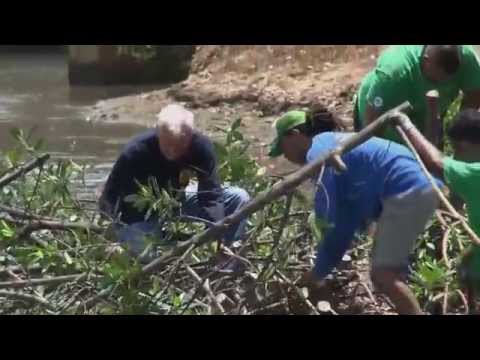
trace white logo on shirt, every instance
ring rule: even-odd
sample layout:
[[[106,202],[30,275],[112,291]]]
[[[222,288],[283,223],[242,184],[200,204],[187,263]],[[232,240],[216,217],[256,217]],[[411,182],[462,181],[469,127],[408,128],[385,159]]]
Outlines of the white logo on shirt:
[[[383,99],[380,97],[376,97],[373,102],[375,107],[377,108],[381,108],[383,105]]]

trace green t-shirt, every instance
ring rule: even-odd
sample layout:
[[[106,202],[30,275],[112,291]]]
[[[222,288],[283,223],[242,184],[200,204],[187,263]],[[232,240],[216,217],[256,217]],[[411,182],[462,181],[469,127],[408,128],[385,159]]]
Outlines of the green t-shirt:
[[[465,201],[469,218],[469,223],[473,231],[480,237],[480,163],[468,163],[455,160],[451,158],[445,158],[443,163],[444,167],[444,176],[447,183],[451,189],[456,193]],[[480,247],[475,246],[474,248],[469,266],[471,275],[474,276],[480,283]]]
[[[397,45],[389,48],[383,52],[378,61],[377,67],[366,76],[362,82],[358,94],[358,106],[360,121],[365,124],[365,115],[368,103],[381,112],[385,112],[407,101],[411,103],[413,110],[409,115],[421,132],[425,133],[425,121],[428,115],[425,94],[429,91],[435,89],[439,91],[440,97],[439,101],[440,113],[444,114],[459,94],[460,90],[465,91],[480,89],[480,63],[472,45],[462,45],[462,60],[460,70],[448,82],[436,84],[429,81],[422,75],[421,66],[424,45]],[[388,128],[385,132],[384,138],[401,142],[400,138],[393,128]]]

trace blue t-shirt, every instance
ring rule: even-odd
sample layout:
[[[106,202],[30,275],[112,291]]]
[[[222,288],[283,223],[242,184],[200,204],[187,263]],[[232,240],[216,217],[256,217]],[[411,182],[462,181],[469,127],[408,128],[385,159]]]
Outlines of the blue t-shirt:
[[[381,213],[383,200],[393,196],[423,189],[431,185],[412,153],[405,147],[396,143],[378,138],[372,138],[341,157],[348,169],[345,173],[337,174],[334,168],[326,166],[318,179],[315,201],[315,208],[316,216],[325,220],[332,225],[326,232],[325,237],[319,248],[315,268],[316,275],[320,278],[326,277],[340,261],[350,245],[356,231],[363,230],[369,220],[377,219]],[[340,133],[323,133],[313,139],[313,144],[307,155],[307,162],[310,163],[323,154],[336,148],[352,134]],[[437,180],[438,185],[443,186],[441,182]]]

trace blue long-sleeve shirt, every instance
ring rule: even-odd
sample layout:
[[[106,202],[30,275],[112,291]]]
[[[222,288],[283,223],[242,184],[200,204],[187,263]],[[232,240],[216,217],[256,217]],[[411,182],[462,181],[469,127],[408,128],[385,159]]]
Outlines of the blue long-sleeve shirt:
[[[153,129],[138,136],[127,144],[116,162],[105,186],[102,199],[110,210],[117,208],[117,211],[110,214],[114,217],[121,213],[120,220],[127,224],[131,224],[144,221],[145,213],[137,210],[132,204],[124,201],[127,196],[138,192],[138,184],[147,185],[150,178],[155,179],[160,188],[170,188],[182,191],[180,177],[182,172],[187,170],[196,175],[198,182],[198,197],[200,205],[204,210],[209,221],[217,222],[224,217],[224,205],[219,201],[222,191],[217,171],[217,163],[213,144],[206,136],[198,132],[194,132],[191,144],[186,154],[177,161],[170,161],[162,153],[159,146],[157,130]]]
[[[334,168],[326,166],[323,172],[318,179],[315,200],[315,212],[317,217],[325,219],[332,226],[327,229],[324,238],[319,247],[314,271],[318,278],[324,278],[336,267],[350,246],[356,231],[362,231],[369,220],[377,219],[380,215],[382,210],[382,200],[386,198],[411,191],[420,190],[431,185],[411,152],[404,146],[385,140],[377,138],[373,138],[341,157],[348,169],[345,173],[337,174]],[[335,148],[353,134],[337,133],[323,133],[313,139],[313,144],[307,156],[307,162],[312,162],[323,154]],[[439,186],[444,185],[437,179]]]

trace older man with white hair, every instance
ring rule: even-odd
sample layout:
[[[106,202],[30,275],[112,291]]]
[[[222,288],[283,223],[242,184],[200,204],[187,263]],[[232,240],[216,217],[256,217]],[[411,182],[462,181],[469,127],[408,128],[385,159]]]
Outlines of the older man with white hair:
[[[135,208],[132,203],[124,200],[130,195],[139,193],[139,184],[146,185],[153,178],[160,188],[185,194],[182,200],[182,214],[212,222],[216,222],[233,213],[251,199],[244,190],[234,187],[221,187],[217,172],[217,163],[213,145],[209,138],[195,129],[193,113],[178,105],[169,105],[159,113],[156,128],[150,130],[134,139],[125,146],[110,175],[104,189],[100,202],[101,210],[120,221],[115,227],[118,240],[128,248],[133,255],[138,256],[145,251],[147,235],[160,236],[159,219],[154,216],[147,219],[146,213]],[[243,238],[245,231],[246,219],[244,221],[230,228],[224,239],[224,245],[229,246]],[[196,176],[198,183],[190,183],[190,176]]]

